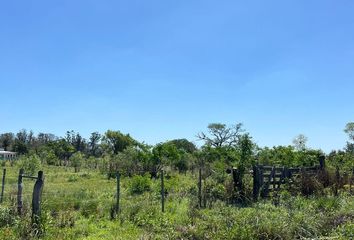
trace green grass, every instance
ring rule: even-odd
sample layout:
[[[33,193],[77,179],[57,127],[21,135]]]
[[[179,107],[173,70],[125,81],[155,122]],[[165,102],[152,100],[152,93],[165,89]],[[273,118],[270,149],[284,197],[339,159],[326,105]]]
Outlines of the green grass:
[[[214,202],[211,208],[197,209],[196,186],[197,177],[190,174],[185,175],[174,173],[167,174],[165,181],[165,187],[167,192],[165,213],[161,213],[160,198],[160,180],[150,180],[148,189],[139,179],[138,187],[143,185],[143,191],[131,191],[135,183],[133,178],[121,177],[121,196],[120,203],[121,211],[115,220],[110,220],[110,211],[115,201],[116,179],[109,180],[97,171],[84,169],[78,173],[74,173],[74,169],[61,167],[44,167],[45,181],[43,193],[42,216],[42,227],[45,231],[41,238],[46,239],[303,239],[307,238],[312,239],[330,238],[337,239],[349,239],[354,236],[354,202],[353,197],[343,192],[339,197],[327,196],[315,196],[308,198],[283,194],[279,206],[272,205],[270,200],[258,202],[245,207],[234,207],[220,201]],[[5,191],[5,201],[0,207],[0,239],[32,239],[34,234],[31,227],[30,218],[30,206],[34,180],[24,179],[24,209],[25,215],[20,219],[16,214],[16,198],[18,169],[14,167],[7,167],[7,181]]]

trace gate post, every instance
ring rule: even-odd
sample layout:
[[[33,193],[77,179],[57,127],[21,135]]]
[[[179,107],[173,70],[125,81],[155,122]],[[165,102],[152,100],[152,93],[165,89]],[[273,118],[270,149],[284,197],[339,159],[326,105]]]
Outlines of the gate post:
[[[161,204],[162,212],[165,212],[165,197],[164,182],[164,171],[162,168],[161,173]]]
[[[116,185],[117,183],[116,189],[117,187],[116,192],[117,196],[116,197],[116,205],[115,210],[116,214],[118,214],[120,210],[120,205],[119,207],[120,203],[120,174],[118,171],[116,174]]]
[[[325,156],[323,155],[322,154],[319,158],[320,169],[323,170],[325,170]]]
[[[253,168],[253,200],[256,201],[258,200],[258,198],[260,187],[260,173],[259,169],[257,165],[254,165]]]
[[[202,206],[202,170],[200,166],[199,171],[198,187],[198,192],[199,208],[203,207]]]
[[[19,171],[18,180],[18,185],[17,202],[17,206],[18,214],[21,215],[22,215],[22,206],[23,208],[22,195],[23,186],[22,182],[23,182],[22,180],[24,172],[24,169],[20,169]]]
[[[1,203],[3,202],[4,194],[5,181],[6,173],[6,168],[3,169],[2,185],[1,191],[0,202]]]
[[[41,196],[44,182],[44,178],[43,171],[39,171],[38,174],[38,176],[36,182],[34,186],[32,200],[32,224],[36,225],[38,227],[40,223],[41,209],[41,205],[40,207],[41,201]]]

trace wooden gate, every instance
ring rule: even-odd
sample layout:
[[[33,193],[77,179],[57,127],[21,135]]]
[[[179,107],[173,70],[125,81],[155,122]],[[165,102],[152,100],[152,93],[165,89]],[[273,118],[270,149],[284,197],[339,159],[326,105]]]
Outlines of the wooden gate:
[[[319,165],[311,167],[301,167],[295,168],[279,167],[271,166],[255,165],[252,172],[253,176],[253,197],[255,201],[258,200],[259,196],[262,198],[268,197],[271,191],[276,191],[280,190],[282,184],[292,180],[295,177],[301,174],[313,175],[317,174],[325,169],[325,157],[321,156],[319,159]]]

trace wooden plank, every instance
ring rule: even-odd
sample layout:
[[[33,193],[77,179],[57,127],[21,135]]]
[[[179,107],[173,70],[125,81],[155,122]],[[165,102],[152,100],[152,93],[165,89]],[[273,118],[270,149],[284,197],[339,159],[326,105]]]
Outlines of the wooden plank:
[[[277,171],[281,171],[282,169],[282,167],[267,166],[260,166],[259,168],[263,169],[265,171],[272,171],[273,169],[273,168]]]
[[[199,168],[199,172],[198,185],[198,192],[199,208],[203,207],[202,206],[202,170],[203,169]]]
[[[164,182],[164,172],[165,171],[161,170],[161,206],[162,212],[165,212],[165,197]]]
[[[274,176],[276,178],[280,178],[282,175],[282,173],[275,173]],[[263,174],[264,177],[268,178],[273,174],[271,173],[267,173]]]
[[[22,209],[23,205],[22,198],[22,192],[23,188],[22,179],[22,175],[24,174],[24,170],[22,169],[19,170],[18,180],[18,184],[17,201],[17,206],[18,214],[21,215],[22,215]]]
[[[32,224],[36,224],[34,225],[38,228],[40,228],[40,224],[41,208],[41,199],[42,191],[44,183],[44,178],[43,171],[39,171],[38,174],[37,180],[34,186],[33,194],[32,199]]]
[[[1,203],[3,202],[4,194],[5,182],[6,172],[6,168],[3,169],[2,185],[1,191],[0,202]]]

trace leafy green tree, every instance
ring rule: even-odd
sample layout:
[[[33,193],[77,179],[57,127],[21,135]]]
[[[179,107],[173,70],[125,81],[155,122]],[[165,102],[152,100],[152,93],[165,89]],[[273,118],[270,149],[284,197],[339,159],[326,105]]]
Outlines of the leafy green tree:
[[[105,134],[102,140],[105,147],[108,152],[112,154],[117,154],[125,149],[129,146],[133,145],[137,145],[137,142],[128,134],[123,134],[119,131],[116,131],[108,130]]]
[[[74,148],[77,153],[77,151],[84,152],[85,152],[86,148],[86,141],[80,134],[75,132],[76,131],[70,130],[72,131],[67,131],[66,134],[65,138],[66,142],[70,143]]]
[[[55,150],[45,147],[44,147],[39,151],[38,155],[39,154],[41,161],[49,165],[57,165],[59,164],[59,160],[54,151]]]
[[[48,133],[39,133],[37,137],[37,142],[38,140],[39,145],[45,145],[58,139],[54,134]]]
[[[293,146],[275,146],[271,149],[267,147],[258,150],[257,155],[258,163],[261,164],[267,165],[284,166],[288,167],[309,166],[318,165],[318,160],[320,155],[324,155],[322,151],[310,149],[306,149],[301,151],[297,151]]]
[[[177,149],[182,150],[187,153],[192,153],[196,151],[197,149],[197,148],[194,143],[191,142],[186,139],[176,139],[166,142],[169,144],[174,144]]]
[[[85,152],[87,147],[86,140],[78,133],[76,133],[72,140],[72,141],[71,145],[72,144],[76,151],[81,152]]]
[[[136,147],[130,146],[123,150],[123,152],[118,153],[116,157],[117,163],[117,170],[129,176],[131,176],[134,174],[139,174],[143,171],[142,161],[145,156],[144,157],[144,152],[140,149]]]
[[[352,141],[354,141],[354,122],[351,122],[347,123],[345,128],[344,131],[347,135],[348,134],[349,139]]]
[[[29,152],[28,145],[28,134],[26,130],[25,129],[21,129],[16,135],[16,137],[13,146],[13,150],[19,154],[25,154]]]
[[[348,124],[347,122],[344,132],[348,134],[349,140],[350,141],[347,141],[345,150],[348,156],[346,158],[350,161],[352,161],[352,165],[354,165],[354,122],[349,122]]]
[[[72,167],[74,167],[74,171],[77,172],[79,172],[82,165],[83,165],[84,161],[84,157],[82,153],[81,152],[77,152],[73,154],[70,158],[70,162]]]
[[[10,132],[8,133],[4,133],[0,135],[0,146],[6,151],[8,151],[13,143],[14,141],[14,134]]]
[[[178,150],[175,145],[167,143],[158,143],[152,150],[152,155],[149,162],[149,167],[152,177],[157,177],[157,174],[164,166],[173,165],[173,163],[178,161],[181,158],[179,150]]]
[[[94,169],[97,169],[99,164],[100,158],[94,157],[95,156],[90,156],[86,161],[86,167]]]
[[[98,132],[93,132],[90,137],[89,140],[88,146],[89,150],[89,153],[91,156],[98,157],[101,155],[101,152],[99,144],[102,137]]]
[[[59,165],[62,166],[64,160],[65,166],[68,160],[75,151],[75,149],[66,139],[62,138],[56,141],[50,142],[46,145],[48,148],[53,150],[55,154],[59,159]]]
[[[18,167],[24,169],[25,173],[30,175],[34,175],[40,168],[41,166],[41,162],[39,156],[34,154],[35,155],[31,155],[25,156],[26,155],[21,156],[19,160],[17,162]]]
[[[251,136],[247,133],[240,136],[237,147],[240,153],[240,160],[238,166],[239,169],[243,169],[241,170],[244,171],[248,168],[250,168],[255,164],[254,155],[255,145],[252,140]]]

